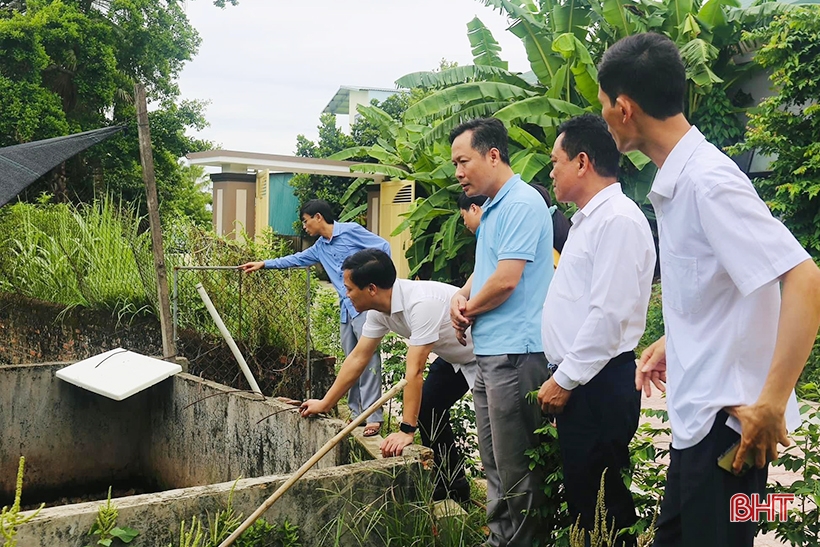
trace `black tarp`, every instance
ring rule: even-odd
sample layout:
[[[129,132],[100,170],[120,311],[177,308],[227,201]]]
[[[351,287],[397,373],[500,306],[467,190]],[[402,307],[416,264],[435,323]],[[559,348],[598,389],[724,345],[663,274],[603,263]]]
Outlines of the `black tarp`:
[[[126,127],[120,125],[59,137],[0,148],[0,208],[23,190],[56,166],[86,149],[112,136]]]

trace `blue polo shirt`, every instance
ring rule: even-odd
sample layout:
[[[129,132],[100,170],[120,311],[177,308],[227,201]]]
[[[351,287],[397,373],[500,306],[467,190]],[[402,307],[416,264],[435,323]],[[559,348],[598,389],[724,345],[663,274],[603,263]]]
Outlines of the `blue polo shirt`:
[[[508,299],[498,307],[477,317],[472,328],[475,355],[493,355],[535,353],[543,351],[541,339],[541,311],[553,273],[553,235],[551,217],[545,202],[538,192],[523,181],[518,175],[513,175],[495,196],[484,204],[477,240],[476,259],[471,291],[471,298],[477,294],[496,269],[500,260],[511,259],[525,260],[526,264],[520,281]]]

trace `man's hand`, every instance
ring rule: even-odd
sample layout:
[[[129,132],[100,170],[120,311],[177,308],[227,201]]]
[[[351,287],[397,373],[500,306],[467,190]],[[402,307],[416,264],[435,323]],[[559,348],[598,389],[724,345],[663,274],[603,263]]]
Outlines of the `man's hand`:
[[[331,410],[330,406],[322,400],[310,399],[302,403],[299,408],[299,412],[302,417],[307,417],[318,414],[327,413]]]
[[[763,468],[768,462],[778,458],[778,443],[784,446],[791,445],[785,422],[785,411],[761,404],[756,404],[725,408],[729,413],[740,421],[741,427],[741,442],[733,463],[733,469],[736,473],[740,472],[747,452],[751,451],[754,456],[756,467]]]
[[[264,261],[259,261],[257,262],[248,262],[237,267],[245,273],[249,273],[264,268]]]
[[[543,384],[539,390],[537,399],[541,406],[543,413],[552,415],[560,414],[568,401],[572,393],[572,390],[567,390],[558,385],[554,378],[551,378]]]
[[[654,384],[661,392],[665,392],[666,374],[667,366],[666,362],[665,341],[665,336],[662,337],[645,349],[636,364],[635,381],[635,386],[638,391],[643,390],[647,397],[652,396],[652,390],[651,385]]]
[[[463,295],[457,293],[451,300],[450,313],[453,326],[456,331],[456,335],[457,339],[461,345],[466,346],[466,330],[472,323],[472,319],[466,316],[467,300]]]
[[[381,442],[380,449],[383,457],[398,456],[402,454],[403,448],[413,443],[414,435],[402,432],[396,432],[391,434]]]

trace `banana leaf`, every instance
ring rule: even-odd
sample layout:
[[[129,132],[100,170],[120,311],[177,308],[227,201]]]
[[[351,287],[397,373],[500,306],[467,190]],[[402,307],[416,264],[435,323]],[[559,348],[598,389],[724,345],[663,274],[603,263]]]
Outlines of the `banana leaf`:
[[[634,34],[636,30],[635,25],[630,19],[626,7],[631,6],[633,2],[626,0],[603,0],[601,14],[613,30],[615,34],[614,38],[619,39]]]
[[[676,42],[681,35],[685,35],[687,31],[685,28],[687,18],[694,13],[695,9],[693,0],[664,0],[663,4],[667,7],[667,14],[663,29],[666,34]]]
[[[546,145],[540,141],[528,132],[520,127],[513,125],[508,128],[508,134],[511,139],[521,145],[522,147],[534,149],[546,152]]]
[[[561,60],[552,53],[551,42],[551,33],[547,28],[535,24],[527,20],[519,20],[508,29],[522,41],[533,72],[541,84],[545,86],[550,86],[555,72],[561,64]]]
[[[340,218],[340,222],[346,222],[351,220],[355,218],[367,209],[367,203],[364,203],[350,210],[343,213]]]
[[[455,67],[438,72],[424,71],[411,73],[401,77],[395,83],[397,87],[408,88],[438,89],[477,81],[491,81],[507,83],[526,89],[533,90],[532,85],[517,74],[494,66],[482,65],[467,65]]]
[[[526,149],[513,154],[510,159],[510,163],[513,171],[519,174],[525,182],[530,182],[546,167],[551,163],[550,157],[542,153],[536,152],[530,149]]]
[[[431,145],[435,142],[448,136],[450,131],[463,122],[474,118],[494,115],[496,112],[510,104],[509,102],[486,102],[470,106],[456,112],[452,115],[442,120],[425,134],[419,143],[422,147],[427,147]]]
[[[492,66],[506,70],[508,69],[508,63],[500,58],[501,47],[495,39],[490,31],[477,16],[467,23],[468,33],[468,38],[470,42],[475,65]]]
[[[434,117],[442,117],[451,116],[463,108],[465,104],[477,101],[488,101],[500,102],[526,98],[535,95],[535,93],[523,88],[504,83],[494,82],[481,82],[477,83],[462,84],[440,90],[430,95],[408,108],[405,114],[405,120],[419,120]]]
[[[411,174],[407,171],[398,167],[378,164],[365,163],[361,164],[355,164],[350,167],[351,172],[374,174],[380,174],[399,179],[411,180]]]
[[[551,11],[552,17],[553,30],[556,34],[571,33],[580,39],[584,39],[587,33],[587,29],[590,25],[590,9],[588,5],[579,0],[569,0],[564,4],[557,4],[553,6]]]
[[[357,190],[371,181],[371,179],[364,177],[358,177],[349,185],[347,189],[343,195],[340,199],[341,204],[346,204],[350,198]]]
[[[496,112],[495,117],[506,123],[516,120],[527,120],[543,118],[550,120],[557,118],[564,119],[583,114],[586,110],[572,103],[562,100],[544,96],[540,96],[516,102]],[[551,127],[554,123],[548,123]]]

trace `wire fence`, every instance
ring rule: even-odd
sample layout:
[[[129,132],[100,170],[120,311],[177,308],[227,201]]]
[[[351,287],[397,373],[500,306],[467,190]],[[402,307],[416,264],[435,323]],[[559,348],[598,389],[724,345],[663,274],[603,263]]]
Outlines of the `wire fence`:
[[[247,274],[232,266],[183,266],[174,268],[172,300],[174,332],[179,354],[189,359],[189,373],[239,389],[249,389],[248,384],[227,344],[221,335],[196,289],[201,283],[236,343],[264,394],[301,399],[319,387],[313,385],[314,364],[311,358],[310,324],[312,293],[310,269],[262,270]]]

